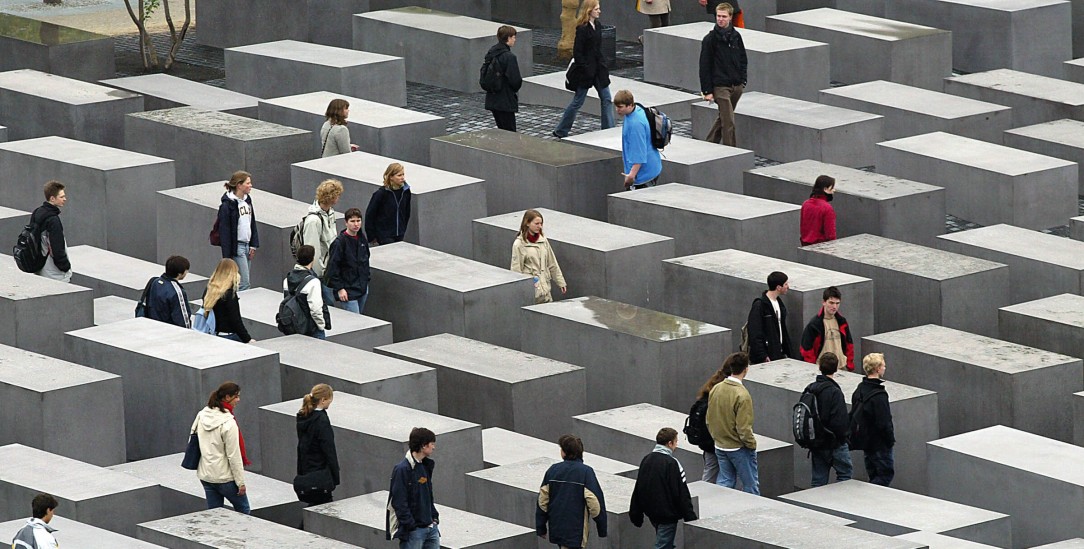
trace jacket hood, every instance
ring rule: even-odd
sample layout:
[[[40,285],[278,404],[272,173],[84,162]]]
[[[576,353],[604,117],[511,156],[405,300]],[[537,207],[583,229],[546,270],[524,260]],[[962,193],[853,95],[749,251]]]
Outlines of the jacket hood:
[[[214,430],[226,423],[233,420],[233,415],[216,408],[206,407],[200,411],[197,422],[199,428],[208,431]]]
[[[490,48],[485,56],[485,60],[489,61],[496,57],[505,52],[510,51],[509,45],[499,42],[495,44]]]
[[[314,199],[313,203],[308,207],[308,213],[313,214],[318,214],[328,216],[334,216],[335,211],[333,207],[329,208],[326,213],[320,206],[318,202]]]

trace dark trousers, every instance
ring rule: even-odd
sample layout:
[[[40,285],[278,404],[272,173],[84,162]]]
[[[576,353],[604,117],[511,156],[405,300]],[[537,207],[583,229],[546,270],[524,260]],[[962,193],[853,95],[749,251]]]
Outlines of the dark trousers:
[[[864,462],[870,483],[885,486],[889,486],[894,477],[894,457],[892,448],[874,451],[868,451],[864,453]]]
[[[507,111],[491,111],[497,126],[500,129],[513,132],[517,132],[516,125],[516,113]]]
[[[669,13],[663,13],[665,14],[648,15],[651,27],[652,28],[657,28],[669,26]]]
[[[716,86],[713,90],[713,100],[717,104],[719,113],[717,118],[707,136],[708,141],[734,147],[736,146],[736,138],[734,109],[744,90],[744,86],[739,84],[732,86]]]

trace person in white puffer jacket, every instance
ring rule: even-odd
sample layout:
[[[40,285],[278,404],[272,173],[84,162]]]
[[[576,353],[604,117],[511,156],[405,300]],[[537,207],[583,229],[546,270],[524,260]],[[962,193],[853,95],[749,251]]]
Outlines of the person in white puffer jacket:
[[[243,445],[239,427],[231,410],[240,398],[240,387],[234,382],[225,382],[211,394],[207,406],[198,413],[192,426],[192,432],[197,434],[200,450],[200,459],[196,472],[205,490],[208,510],[224,506],[224,500],[228,500],[236,511],[250,515],[251,508],[247,496],[244,473]]]

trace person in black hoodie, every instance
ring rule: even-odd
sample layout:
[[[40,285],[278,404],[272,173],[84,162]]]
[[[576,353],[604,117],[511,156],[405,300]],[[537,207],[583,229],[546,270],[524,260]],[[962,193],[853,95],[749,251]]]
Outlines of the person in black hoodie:
[[[297,414],[296,428],[298,437],[297,456],[297,475],[301,476],[327,469],[332,483],[330,489],[322,489],[298,493],[299,500],[306,503],[310,506],[329,502],[333,500],[333,487],[340,484],[340,469],[335,445],[334,434],[327,412],[334,398],[332,387],[322,383],[316,385],[303,398],[302,407]]]
[[[208,281],[202,304],[205,311],[213,311],[215,320],[215,334],[220,337],[244,343],[254,342],[243,322],[240,312],[239,303],[238,288],[240,277],[238,266],[232,259],[225,258],[220,260],[214,272]]]
[[[409,223],[411,210],[411,195],[410,188],[405,179],[405,167],[398,163],[392,163],[386,168],[383,178],[383,187],[374,192],[366,209],[364,230],[372,245],[383,245],[403,240]]]
[[[499,91],[486,91],[485,108],[493,113],[496,124],[499,129],[516,132],[516,112],[518,112],[518,90],[523,86],[517,58],[510,48],[515,44],[517,31],[513,26],[503,25],[498,28],[497,36],[498,42],[490,48],[485,57],[485,61],[494,64],[499,76],[501,84]]]
[[[334,292],[337,307],[359,314],[363,312],[368,295],[367,291],[370,278],[370,268],[369,263],[370,253],[367,239],[361,231],[362,223],[362,214],[358,208],[350,208],[345,213],[346,227],[330,245],[328,264],[325,273],[328,287]]]
[[[847,438],[849,427],[849,415],[842,390],[833,377],[839,367],[839,359],[835,354],[827,353],[819,357],[818,364],[820,372],[810,389],[815,395],[820,423],[824,430],[831,435],[823,445],[811,449],[812,469],[811,487],[825,486],[829,480],[829,470],[835,468],[837,483],[851,478],[853,468]]]
[[[850,441],[851,449],[863,451],[865,467],[871,483],[889,487],[894,475],[894,462],[893,449],[895,441],[893,424],[887,391],[883,386],[883,376],[886,369],[883,353],[870,353],[863,358],[863,369],[866,376],[853,393],[851,401],[852,412]]]
[[[706,138],[708,141],[734,147],[736,146],[734,111],[748,80],[747,72],[748,62],[746,50],[741,35],[735,30],[732,20],[734,9],[732,5],[724,2],[716,6],[716,26],[703,38],[699,62],[699,75],[701,90],[704,100],[710,102],[714,101],[718,106],[719,114]]]
[[[777,271],[771,273],[767,280],[768,290],[753,302],[747,321],[746,327],[748,336],[750,365],[785,358],[796,358],[787,328],[787,309],[780,297],[787,294],[790,289],[787,274]]]
[[[656,437],[656,446],[641,462],[630,503],[629,518],[636,527],[642,527],[645,514],[656,529],[655,549],[673,549],[678,520],[692,521],[697,519],[687,484],[684,470],[673,454],[678,445],[678,434],[675,429],[667,427],[660,430]]]
[[[66,241],[64,236],[63,225],[59,217],[62,208],[66,203],[66,198],[65,186],[58,181],[53,180],[46,183],[44,187],[45,202],[34,211],[31,216],[31,223],[35,223],[42,237],[42,252],[46,257],[46,262],[42,269],[35,274],[48,278],[65,282],[70,282],[72,274],[70,262],[66,252]]]

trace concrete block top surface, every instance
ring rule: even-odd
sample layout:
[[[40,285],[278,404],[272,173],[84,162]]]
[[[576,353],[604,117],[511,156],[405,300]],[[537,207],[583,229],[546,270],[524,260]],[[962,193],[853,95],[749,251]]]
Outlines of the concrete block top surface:
[[[493,129],[455,134],[432,138],[436,140],[549,166],[567,166],[607,160],[620,157],[620,155],[601,151],[569,143],[530,136],[522,133]]]
[[[295,128],[223,112],[206,110],[189,106],[127,114],[130,116],[203,133],[241,141],[255,141],[293,135],[310,135],[312,130]]]
[[[556,458],[560,456],[560,448],[556,441],[548,441],[496,427],[482,429],[483,453],[483,461],[499,466],[521,461],[525,457],[551,457]],[[583,455],[583,462],[598,471],[614,474],[622,474],[637,470],[637,466],[586,452]]]
[[[754,174],[800,183],[812,188],[817,177],[821,174],[828,175],[836,179],[835,193],[879,200],[884,200],[943,190],[942,187],[872,172],[807,159],[759,168],[748,171]]]
[[[1084,296],[1068,293],[1003,307],[1000,310],[1054,322],[1058,324],[1080,328],[1084,328]]]
[[[399,242],[389,245],[378,246],[372,249],[370,263],[373,268],[461,292],[468,292],[494,286],[516,282],[531,277],[518,273],[405,242]]]
[[[201,498],[205,497],[205,491],[195,472],[181,467],[184,454],[178,453],[142,460],[115,465],[108,468],[161,486],[173,490]],[[256,509],[292,503],[298,500],[292,484],[261,475],[245,471],[245,483],[249,491],[248,496],[251,506]]]
[[[0,206],[0,219],[7,219],[15,217],[25,217],[29,223],[29,217],[31,214],[31,212],[8,207]]]
[[[948,33],[950,31],[905,22],[829,8],[818,8],[808,10],[768,16],[769,18],[852,34],[883,41],[897,41]]]
[[[501,23],[440,11],[414,6],[410,6],[401,8],[357,13],[356,17],[371,19],[406,27],[437,33],[466,38],[492,38],[496,36],[497,30]],[[514,27],[519,32],[531,30],[524,27]]]
[[[1008,515],[910,492],[872,484],[856,480],[849,480],[780,496],[785,501],[803,503],[809,506],[866,518],[919,530],[941,532],[983,522],[1005,519]]]
[[[802,248],[810,253],[816,253],[939,281],[948,280],[973,274],[1008,267],[1003,264],[870,234],[861,234],[853,236],[813,245]]]
[[[1075,538],[1050,544],[1035,547],[1031,549],[1084,549],[1084,538]]]
[[[7,13],[0,13],[0,27],[4,28],[4,37],[41,45],[52,46],[99,40],[112,40],[111,37],[75,28]]]
[[[747,51],[766,53],[772,53],[820,46],[827,47],[827,44],[800,38],[754,30],[749,28],[743,28],[739,31]],[[650,29],[644,29],[646,33],[654,33],[682,38],[701,40],[714,28],[715,24],[711,22],[697,22]]]
[[[241,301],[242,316],[251,319],[255,319],[266,324],[276,325],[275,318],[283,297],[282,291],[256,287],[237,293]],[[350,312],[333,307],[329,307],[333,328],[327,332],[331,335],[342,333],[370,329],[388,325],[387,321]],[[318,346],[319,352],[335,352],[330,348]],[[307,348],[311,349],[314,342],[305,341]]]
[[[664,105],[702,100],[700,95],[673,89],[611,74],[610,78],[611,82],[610,89],[615,90],[625,89],[631,92],[639,103],[646,105]],[[565,91],[565,71],[558,71],[528,77],[523,79],[524,83],[529,82],[542,86]],[[589,97],[597,98],[597,91],[592,88],[588,93]]]
[[[979,72],[963,75],[947,77],[946,81],[957,82],[974,86],[995,89],[1000,92],[1022,95],[1074,106],[1084,105],[1084,84],[1059,79],[1010,69],[995,69],[989,71]]]
[[[1045,170],[1069,167],[1075,164],[1069,161],[944,132],[932,132],[930,133],[881,142],[879,146],[903,151],[940,160],[1011,176],[1021,176]]]
[[[10,444],[0,447],[0,459],[4,465],[0,473],[0,482],[14,484],[72,501],[78,501],[144,488],[153,488],[155,484],[129,475],[19,444]]]
[[[324,117],[328,104],[334,99],[343,99],[349,102],[354,117],[348,121],[370,127],[382,128],[442,119],[441,117],[412,110],[367,100],[324,91],[268,99],[260,99],[259,102],[299,111]]]
[[[795,359],[783,359],[757,365],[755,369],[750,369],[746,379],[752,382],[780,388],[799,394],[819,375],[816,365]],[[890,403],[936,394],[933,391],[885,380],[884,386],[889,395]],[[843,392],[845,401],[849,403],[854,391],[865,377],[859,373],[840,370],[833,377]]]
[[[614,224],[543,208],[537,208],[545,221],[545,237],[555,242],[563,242],[600,251],[610,251],[673,240],[672,238]],[[477,222],[514,231],[518,234],[523,215],[520,211],[474,220]]]
[[[1076,270],[1084,270],[1084,242],[1074,240],[1006,224],[1000,224],[937,236],[938,238],[1025,258],[1045,263],[1055,264]]]
[[[140,527],[191,542],[195,546],[219,549],[263,549],[277,547],[290,547],[312,549],[358,549],[358,546],[309,533],[294,527],[282,525],[249,515],[237,513],[231,509],[223,507],[142,523]]]
[[[671,183],[639,190],[634,193],[617,193],[614,198],[653,204],[674,209],[691,211],[738,220],[747,220],[769,215],[798,211],[802,208],[797,205],[679,183]]]
[[[687,417],[687,413],[672,410],[647,403],[631,405],[574,416],[576,420],[592,423],[603,427],[645,439],[644,454],[651,451],[658,432],[663,427],[681,427]],[[791,446],[791,444],[754,433],[757,440],[757,451],[761,452]]]
[[[664,153],[666,161],[682,163],[697,163],[743,155],[753,153],[748,150],[680,136],[672,136],[671,145],[667,147]],[[580,134],[567,137],[565,141],[603,148],[621,153],[622,149],[622,127],[617,127]]]
[[[225,52],[236,52],[260,56],[276,58],[332,67],[343,68],[379,62],[398,60],[402,58],[382,54],[292,40],[281,40],[236,47],[226,48]]]
[[[119,378],[119,376],[78,364],[5,345],[0,345],[0,385],[10,385],[41,393]]]
[[[811,521],[844,526],[854,524],[853,520],[801,507],[787,503],[778,499],[758,496],[703,481],[693,481],[688,483],[688,487],[692,496],[698,498],[699,506],[699,515],[701,519],[724,514],[738,513],[756,509],[780,509]]]
[[[1066,145],[1076,148],[1084,148],[1084,122],[1071,119],[1063,119],[1054,121],[1027,126],[1009,129],[1006,133],[1048,142]]]
[[[698,527],[714,531],[724,532],[743,539],[754,540],[764,547],[801,547],[805,549],[832,549],[842,547],[866,547],[882,549],[923,549],[927,546],[845,526],[820,521],[784,508],[760,508],[744,512],[705,518],[694,522]]]
[[[774,258],[734,249],[722,250],[664,260],[667,263],[737,278],[761,284],[765,281],[772,271],[788,272],[790,288],[799,291],[820,290],[829,286],[840,286],[865,282],[870,282],[870,279],[832,270]]]
[[[610,330],[653,341],[668,341],[714,333],[729,332],[727,328],[619,302],[592,296],[587,296],[525,307],[525,309],[584,325]]]
[[[77,274],[94,279],[107,281],[123,287],[142,290],[150,278],[163,275],[165,270],[163,265],[125,255],[88,245],[79,245],[67,247],[68,255],[73,264],[78,266]],[[183,279],[185,285],[207,281],[206,277],[189,272]],[[188,295],[189,299],[199,299],[200,295]]]
[[[898,539],[919,544],[922,546],[937,549],[996,549],[996,546],[974,542],[951,536],[925,531],[918,530],[910,533],[893,536]]]
[[[0,143],[0,150],[42,158],[59,163],[70,164],[98,170],[110,170],[157,164],[164,164],[174,162],[169,159],[57,136],[43,137]]]
[[[796,126],[818,129],[826,129],[884,118],[883,116],[771,94],[751,91],[743,94],[736,111],[740,115],[766,119]]]
[[[57,530],[58,541],[63,542],[65,547],[82,548],[107,547],[111,549],[162,549],[162,546],[146,542],[73,520],[65,518],[59,514],[55,514],[49,525]],[[0,523],[0,531],[6,534],[13,534],[27,524],[27,518],[19,519]]]
[[[133,318],[117,322],[68,332],[68,337],[76,337],[159,360],[199,369],[204,369],[256,359],[269,358],[277,361],[277,354],[252,345],[240,344],[226,339],[199,333],[193,330],[145,318]]]
[[[950,4],[959,4],[971,7],[991,10],[1012,12],[1017,11],[1024,11],[1046,6],[1064,4],[1068,3],[1063,0],[1025,0],[1018,2],[1011,0],[938,0]]]
[[[140,95],[129,92],[74,79],[29,69],[12,70],[0,73],[0,88],[25,94],[76,105],[90,104],[123,99],[138,99]]]
[[[928,442],[929,445],[1033,474],[1084,487],[1084,470],[1073,467],[1065,467],[1066,463],[1077,463],[1084,458],[1084,448],[1024,431],[1001,425],[997,425]]]
[[[1000,111],[1010,111],[1010,107],[883,80],[877,80],[823,90],[822,93],[850,98],[907,111],[919,112],[924,115],[948,120]]]
[[[1080,361],[1081,359],[1022,345],[932,324],[867,336],[862,339],[906,349],[1008,374],[1023,372]]]
[[[178,103],[208,110],[226,110],[250,107],[256,107],[259,98],[195,81],[166,74],[146,74],[142,75],[103,80],[99,82],[108,86],[146,95],[166,99]]]
[[[389,164],[396,162],[402,164],[412,194],[419,195],[461,186],[483,182],[483,180],[469,176],[434,168],[421,164],[414,163],[361,151],[356,151],[348,154],[342,154],[296,163],[295,166],[348,180],[362,181],[374,184],[372,191],[383,184],[383,174]]]
[[[280,364],[295,367],[334,378],[346,380],[360,384],[386,379],[395,376],[405,376],[429,371],[430,368],[406,361],[316,338],[296,334],[254,342],[254,345],[279,353]]]
[[[489,480],[523,490],[537,493],[544,478],[545,473],[550,466],[561,461],[556,457],[539,457],[527,460],[468,473],[468,475]],[[620,514],[628,512],[635,480],[595,470],[596,476],[605,499],[607,513]]]
[[[33,299],[53,295],[73,294],[83,292],[91,293],[90,289],[75,285],[38,276],[34,274],[22,272],[15,266],[13,261],[0,261],[0,299],[15,300]]]
[[[405,357],[410,360],[432,366],[440,366],[499,380],[510,383],[514,383],[581,370],[579,366],[526,353],[519,351],[450,334],[440,334],[377,347],[380,351]]]
[[[392,441],[406,443],[412,428],[420,425],[424,425],[438,435],[479,427],[477,424],[453,418],[381,401],[353,395],[336,390],[334,408],[328,410],[332,426],[363,433]],[[259,409],[294,417],[301,408],[302,399],[295,399],[284,402],[263,406]]]
[[[257,221],[280,229],[292,229],[307,213],[309,203],[291,199],[269,192],[259,192],[259,177],[253,177],[254,189],[251,195]],[[206,206],[217,211],[221,203],[221,198],[225,192],[225,181],[221,181],[158,191],[159,193],[186,201]],[[336,220],[344,219],[342,212],[336,212]]]
[[[137,304],[135,300],[128,299],[117,296],[109,295],[93,299],[94,307],[94,324],[99,325],[128,319],[134,317],[134,310]]]

